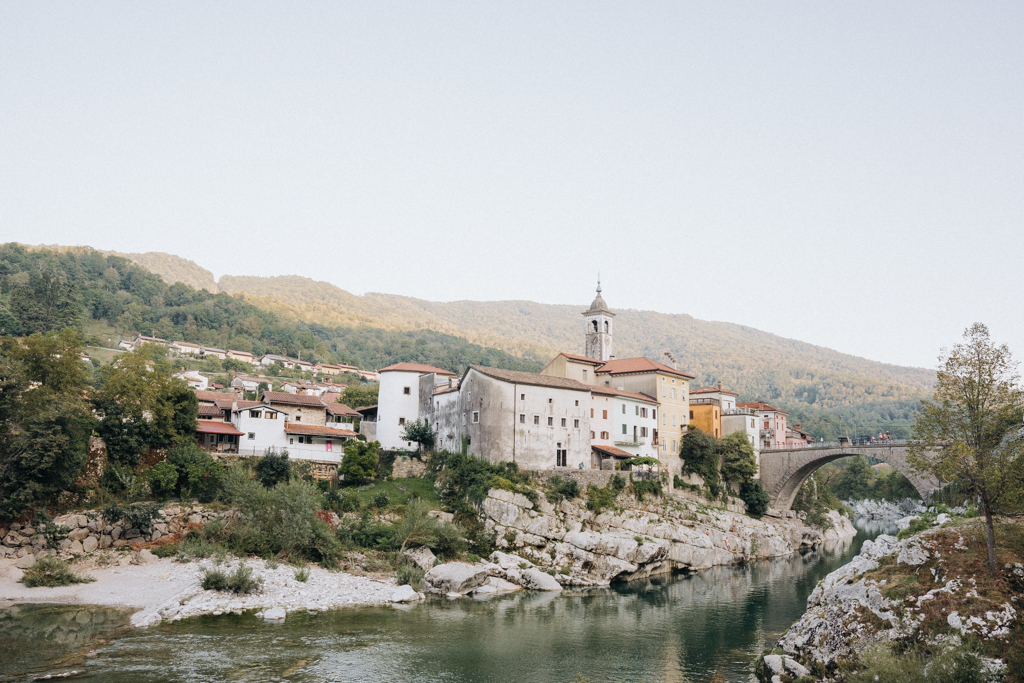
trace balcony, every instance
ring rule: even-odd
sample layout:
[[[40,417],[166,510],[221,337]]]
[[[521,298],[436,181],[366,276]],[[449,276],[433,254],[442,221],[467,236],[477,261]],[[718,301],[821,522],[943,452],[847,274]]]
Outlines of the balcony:
[[[760,429],[759,434],[762,439],[766,438],[769,439],[775,439],[775,429]]]
[[[720,406],[721,404],[720,400],[715,398],[691,398],[689,402],[691,406],[692,405],[711,405]]]
[[[616,447],[640,447],[646,444],[646,441],[641,440],[639,441],[615,441],[613,442]]]
[[[722,415],[733,415],[756,416],[758,411],[748,408],[730,408],[732,409],[723,410]]]

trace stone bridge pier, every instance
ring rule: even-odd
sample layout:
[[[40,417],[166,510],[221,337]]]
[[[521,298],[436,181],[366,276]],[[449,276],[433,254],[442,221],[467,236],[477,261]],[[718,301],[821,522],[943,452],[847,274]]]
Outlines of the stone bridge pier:
[[[880,444],[865,446],[842,445],[838,446],[788,449],[774,449],[762,451],[760,457],[760,481],[772,500],[771,507],[780,510],[789,510],[802,484],[818,468],[836,459],[857,455],[870,456],[893,467],[907,478],[926,501],[934,491],[941,487],[941,483],[932,476],[915,471],[907,461],[908,449],[905,445]]]

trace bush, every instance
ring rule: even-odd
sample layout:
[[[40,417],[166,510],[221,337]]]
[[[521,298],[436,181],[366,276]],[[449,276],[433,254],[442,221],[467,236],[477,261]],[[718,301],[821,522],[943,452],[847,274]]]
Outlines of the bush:
[[[407,584],[417,591],[421,590],[425,571],[411,563],[406,562],[399,565],[395,577],[397,585],[403,585]]]
[[[203,533],[190,532],[186,539],[177,544],[177,548],[175,554],[176,559],[180,562],[187,562],[198,559],[205,559],[214,555],[223,557],[227,555],[227,550],[223,545],[208,538]]]
[[[482,503],[491,488],[498,488],[522,494],[535,503],[539,500],[535,491],[529,487],[530,476],[520,471],[516,463],[504,463],[494,464],[473,457],[464,453],[434,452],[428,461],[428,470],[434,477],[438,486],[438,493],[447,510],[467,516],[476,516],[476,507]]]
[[[177,486],[179,475],[177,468],[169,462],[166,460],[159,462],[150,469],[147,475],[151,491],[158,501],[165,501],[169,498],[177,493]]]
[[[432,542],[427,544],[435,554],[445,560],[454,560],[460,558],[467,551],[467,543],[464,534],[458,526],[447,523],[439,523]]]
[[[747,506],[747,513],[751,516],[758,518],[762,517],[767,512],[770,502],[770,497],[759,481],[747,481],[741,486],[740,493],[740,497]]]
[[[154,519],[160,516],[160,508],[158,504],[135,503],[126,506],[116,502],[103,509],[101,513],[104,519],[111,525],[123,520],[127,528],[144,529],[150,528]]]
[[[587,508],[594,512],[595,516],[600,514],[607,508],[615,507],[616,503],[616,498],[626,486],[626,481],[618,474],[612,476],[608,484],[604,487],[598,487],[592,484],[587,486]]]
[[[47,511],[44,509],[37,512],[34,525],[43,535],[46,540],[48,549],[57,549],[61,540],[65,539],[70,530],[66,527],[57,524],[53,522]]]
[[[390,497],[385,491],[381,491],[376,493],[373,497],[372,502],[375,508],[386,508],[390,502]]]
[[[923,652],[913,651],[898,655],[882,643],[865,650],[860,657],[860,670],[846,678],[852,683],[982,683],[988,679],[983,670],[981,657],[963,646],[950,648],[936,656]]]
[[[337,532],[337,537],[345,547],[350,548],[358,547],[363,548],[368,548],[386,551],[396,550],[398,546],[396,539],[396,528],[371,520],[369,510],[364,510],[360,519],[357,523],[351,526],[339,525]]]
[[[912,520],[907,528],[902,530],[897,534],[897,538],[900,540],[916,534],[932,527],[932,521],[921,517]]]
[[[547,493],[547,498],[552,504],[556,505],[564,499],[574,499],[580,495],[580,490],[578,482],[574,479],[560,476],[553,476],[548,480],[549,490]]]
[[[216,568],[204,568],[201,586],[204,590],[214,590],[245,594],[260,592],[263,586],[263,579],[254,577],[252,570],[243,559],[232,573],[228,573]]]
[[[216,499],[220,494],[225,470],[224,466],[214,460],[210,454],[202,450],[195,441],[185,440],[177,445],[168,452],[167,459],[178,471],[177,490],[182,497],[197,497],[200,502],[208,503]]]
[[[74,573],[66,563],[56,557],[45,557],[38,560],[30,567],[25,570],[20,582],[29,588],[40,587],[55,587],[96,581],[94,577]]]
[[[263,457],[259,458],[254,469],[256,478],[265,488],[271,488],[283,481],[287,481],[291,476],[291,466],[287,449],[278,454],[274,449],[270,449]]]
[[[655,479],[645,479],[641,480],[636,480],[631,483],[631,489],[633,493],[639,500],[643,500],[645,495],[650,494],[657,496],[662,496],[662,485],[660,481]]]
[[[308,567],[301,567],[294,570],[293,575],[296,581],[303,583],[307,583],[310,576],[310,571]]]
[[[379,442],[365,442],[357,440],[350,440],[345,443],[344,454],[337,473],[343,477],[346,485],[357,485],[366,481],[374,476],[378,462]]]

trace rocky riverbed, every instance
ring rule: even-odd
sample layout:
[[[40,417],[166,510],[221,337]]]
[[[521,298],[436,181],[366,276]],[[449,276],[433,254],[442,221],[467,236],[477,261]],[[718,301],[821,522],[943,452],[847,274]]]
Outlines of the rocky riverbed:
[[[853,512],[855,518],[862,518],[872,520],[885,520],[894,521],[909,516],[925,512],[926,508],[919,500],[908,498],[903,500],[893,502],[882,500],[849,500],[844,502]]]

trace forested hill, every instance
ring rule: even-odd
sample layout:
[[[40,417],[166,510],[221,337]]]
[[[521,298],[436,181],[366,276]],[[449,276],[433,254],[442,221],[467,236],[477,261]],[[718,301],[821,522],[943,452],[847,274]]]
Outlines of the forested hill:
[[[389,294],[354,295],[330,284],[296,276],[262,278],[225,275],[217,283],[221,292],[236,295],[233,300],[275,320],[276,329],[307,330],[311,336],[271,342],[274,349],[314,351],[307,343],[345,362],[359,362],[365,367],[379,367],[391,359],[415,355],[415,360],[459,369],[471,355],[456,351],[465,344],[477,354],[485,354],[492,365],[538,369],[557,351],[582,352],[581,312],[587,305],[549,305],[523,301],[437,303]],[[888,430],[905,436],[916,402],[931,391],[934,371],[880,363],[735,324],[699,320],[689,316],[617,308],[611,303],[616,313],[616,356],[644,355],[659,359],[665,349],[675,354],[681,368],[696,375],[696,385],[709,385],[719,381],[740,393],[742,400],[765,400],[780,405],[814,435],[830,438],[846,433],[869,433]],[[126,256],[145,265],[171,284],[185,272],[210,273],[179,257],[151,253]],[[210,343],[225,344],[224,335],[209,329]],[[270,348],[262,336],[253,339],[254,348]]]
[[[473,363],[529,371],[539,369],[539,364],[500,350],[470,343],[466,339],[429,330],[388,330],[364,327],[340,328],[288,319],[239,297],[197,289],[183,283],[168,284],[159,276],[125,258],[85,248],[27,248],[13,243],[0,245],[0,335],[24,335],[73,327],[84,331],[94,344],[107,344],[106,334],[133,337],[136,333],[258,353],[277,353],[317,361],[349,363],[372,370],[399,361],[430,363],[460,372]]]

